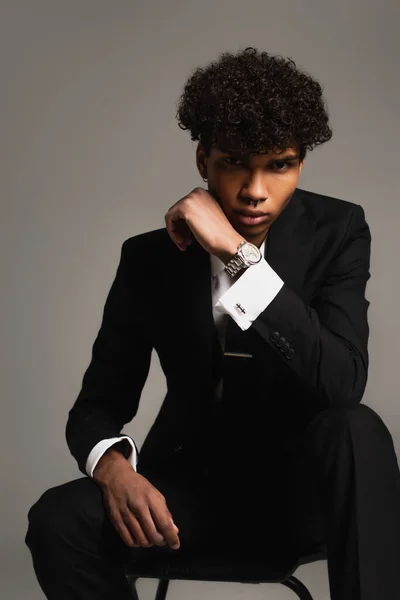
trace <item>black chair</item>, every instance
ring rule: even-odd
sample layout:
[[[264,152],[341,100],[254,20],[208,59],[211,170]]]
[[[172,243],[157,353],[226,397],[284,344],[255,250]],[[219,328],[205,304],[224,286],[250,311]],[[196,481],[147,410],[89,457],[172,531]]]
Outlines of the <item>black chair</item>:
[[[136,587],[136,582],[140,577],[159,579],[155,600],[165,600],[170,580],[174,579],[204,581],[217,581],[247,583],[280,583],[293,591],[300,600],[313,600],[311,595],[303,583],[292,575],[298,566],[327,558],[326,544],[320,543],[298,557],[290,561],[287,557],[274,554],[267,556],[263,552],[263,556],[249,554],[245,551],[232,556],[215,554],[208,550],[202,554],[182,555],[175,551],[168,553],[154,555],[148,558],[143,554],[129,566],[129,572],[126,576],[132,591],[134,600],[139,600]]]

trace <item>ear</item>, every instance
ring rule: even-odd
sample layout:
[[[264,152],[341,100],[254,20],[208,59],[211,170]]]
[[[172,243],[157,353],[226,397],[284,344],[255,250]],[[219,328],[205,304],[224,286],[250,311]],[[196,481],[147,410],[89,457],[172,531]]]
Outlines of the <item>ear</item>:
[[[196,161],[197,167],[201,177],[203,178],[207,178],[207,158],[206,153],[200,141],[197,146],[196,153]]]

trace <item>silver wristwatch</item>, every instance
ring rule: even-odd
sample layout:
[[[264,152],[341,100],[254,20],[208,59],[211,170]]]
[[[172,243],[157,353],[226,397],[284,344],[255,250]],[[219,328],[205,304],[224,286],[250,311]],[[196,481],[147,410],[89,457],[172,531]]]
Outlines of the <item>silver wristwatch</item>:
[[[251,243],[244,240],[239,245],[236,253],[232,258],[225,266],[225,268],[229,274],[233,277],[242,269],[246,268],[261,261],[262,256],[260,251],[258,247]]]

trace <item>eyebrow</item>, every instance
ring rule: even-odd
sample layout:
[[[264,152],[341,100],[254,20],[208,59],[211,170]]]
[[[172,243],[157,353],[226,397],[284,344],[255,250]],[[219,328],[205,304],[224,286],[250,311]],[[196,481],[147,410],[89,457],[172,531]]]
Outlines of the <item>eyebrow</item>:
[[[274,163],[275,162],[286,161],[290,161],[295,160],[299,158],[299,153],[295,154],[289,154],[283,157],[279,157],[271,158],[269,159],[268,164]],[[223,154],[227,154],[229,156],[239,160],[245,160],[249,158],[244,155],[240,155],[239,153],[231,152],[223,152]]]

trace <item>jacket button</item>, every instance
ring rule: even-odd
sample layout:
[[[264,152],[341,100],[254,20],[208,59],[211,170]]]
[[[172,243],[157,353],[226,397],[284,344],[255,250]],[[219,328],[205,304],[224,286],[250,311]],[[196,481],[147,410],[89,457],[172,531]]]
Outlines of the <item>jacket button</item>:
[[[293,348],[290,348],[285,354],[286,358],[288,359],[292,359],[294,355],[295,352]]]
[[[183,446],[181,445],[179,445],[174,448],[174,452],[178,452],[178,451],[182,450]]]
[[[276,346],[281,347],[283,346],[286,341],[286,338],[284,337],[280,337],[276,342]]]
[[[278,340],[280,336],[280,332],[278,331],[274,331],[276,332],[273,332],[270,336],[271,341],[276,342],[276,340]]]

